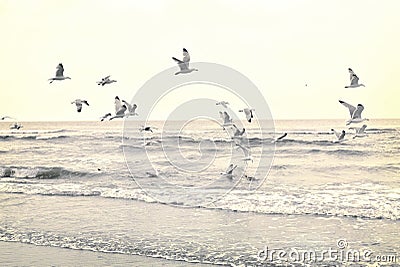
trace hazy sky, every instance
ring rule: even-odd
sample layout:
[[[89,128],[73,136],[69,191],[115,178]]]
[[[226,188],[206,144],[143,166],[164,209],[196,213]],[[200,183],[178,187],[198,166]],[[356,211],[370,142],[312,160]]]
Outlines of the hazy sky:
[[[182,1],[108,1],[0,0],[0,27],[2,36],[0,44],[0,115],[16,116],[20,121],[35,120],[95,120],[105,113],[114,111],[113,101],[116,95],[130,101],[139,87],[154,75],[174,65],[171,56],[182,56],[182,47],[186,47],[191,54],[192,61],[213,62],[229,66],[249,77],[262,92],[275,119],[320,118],[347,118],[348,112],[338,102],[338,98],[354,104],[361,103],[365,106],[364,116],[370,118],[400,118],[399,98],[400,82],[400,19],[398,13],[400,9],[400,0],[372,1],[362,0],[324,1],[316,0],[234,1],[229,0],[195,1],[188,0]],[[64,66],[66,75],[73,79],[49,84],[47,79],[54,75],[56,66],[61,62]],[[366,88],[344,89],[349,82],[348,67],[353,68]],[[87,99],[91,106],[78,114],[70,102],[77,98]],[[95,81],[110,73],[118,82],[104,87],[98,86]]]

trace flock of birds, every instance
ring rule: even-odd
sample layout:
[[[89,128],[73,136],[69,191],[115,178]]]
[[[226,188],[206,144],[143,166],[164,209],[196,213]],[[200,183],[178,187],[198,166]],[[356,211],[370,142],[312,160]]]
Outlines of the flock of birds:
[[[249,161],[253,161],[249,148],[241,142],[242,138],[246,132],[245,128],[239,129],[232,121],[231,117],[226,110],[219,112],[222,122],[223,130],[230,129],[232,133],[231,136],[234,141],[236,146],[242,150],[245,156],[242,160]],[[107,113],[100,118],[101,121],[110,120],[132,116],[137,116],[136,109],[138,108],[137,104],[131,104],[124,100],[121,101],[117,95],[114,100],[115,109],[115,113]],[[338,101],[349,110],[350,118],[346,123],[347,126],[353,123],[358,123],[369,120],[360,116],[365,107],[359,103],[356,107],[341,100]],[[179,70],[174,75],[187,74],[199,70],[190,67],[190,55],[187,49],[183,48],[183,56],[182,60],[175,57],[171,57],[179,65]],[[64,67],[61,62],[56,68],[56,72],[54,77],[48,79],[50,84],[56,81],[70,80],[71,78],[64,75]],[[350,84],[344,88],[351,88],[364,87],[365,85],[359,83],[359,78],[350,67],[349,69],[350,77]],[[247,107],[238,111],[244,113],[247,122],[251,123],[254,116],[255,109]],[[88,100],[76,99],[70,103],[75,104],[77,112],[81,112],[84,105],[89,106]],[[341,142],[345,140],[346,130],[338,132],[334,129],[330,129],[338,139],[334,142]],[[362,137],[366,136],[365,131],[367,125],[364,124],[361,128],[355,128],[356,132],[353,138]],[[110,79],[110,74],[96,83],[103,86],[117,82],[116,80]],[[232,178],[233,172],[238,165],[230,164],[227,170],[221,174],[226,176]],[[139,131],[153,132],[154,127],[148,126],[142,126]],[[215,104],[227,109],[230,102],[225,101],[220,101]],[[16,122],[10,126],[10,129],[19,129],[24,126]],[[278,142],[285,138],[288,134],[284,133],[271,142]],[[16,119],[8,116],[0,117],[1,120],[9,119],[17,121]],[[251,181],[256,179],[245,174],[244,177]]]
[[[231,119],[228,113],[225,111],[219,113],[223,121],[223,128],[229,126],[233,128],[234,132],[232,137],[235,141],[236,145],[241,149],[246,156],[242,159],[247,161],[250,160],[253,162],[249,148],[245,146],[240,142],[238,141],[246,131],[245,128],[239,130],[235,124],[233,124]],[[338,102],[348,109],[350,114],[350,119],[346,121],[346,126],[355,123],[360,123],[364,121],[368,121],[368,119],[360,117],[362,112],[363,112],[364,108],[363,104],[358,104],[356,107],[341,100]],[[350,74],[350,85],[344,87],[349,88],[365,87],[365,84],[359,84],[359,79],[358,77],[351,68],[347,68]],[[358,128],[357,127],[349,128],[355,130],[355,134],[353,137],[353,139],[367,136],[366,131],[367,126],[365,123],[363,126]],[[332,142],[337,143],[345,141],[346,130],[343,130],[339,132],[332,128],[331,130],[337,138]],[[230,164],[225,172],[221,172],[221,175],[225,176],[231,179],[233,178],[233,172],[237,167],[234,163]],[[250,123],[253,116],[254,109],[246,108],[238,111],[240,112],[244,112],[246,116],[246,120]],[[283,140],[288,134],[286,132],[281,135],[273,140],[272,143],[275,143]],[[227,109],[229,103],[225,101],[220,101],[215,104],[220,105]],[[245,178],[251,182],[257,179],[255,177],[244,174],[244,178]]]

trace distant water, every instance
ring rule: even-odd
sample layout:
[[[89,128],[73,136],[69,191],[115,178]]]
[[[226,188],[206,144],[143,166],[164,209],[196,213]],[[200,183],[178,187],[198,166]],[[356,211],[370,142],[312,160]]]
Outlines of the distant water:
[[[9,131],[7,123],[0,123],[0,241],[14,241],[39,245],[159,257],[173,260],[237,266],[283,264],[279,261],[265,262],[256,257],[258,252],[266,246],[281,249],[295,248],[321,250],[336,244],[337,239],[344,238],[353,249],[370,249],[376,254],[397,254],[400,248],[399,226],[400,216],[400,120],[372,120],[368,122],[367,137],[353,139],[354,131],[346,129],[342,120],[298,120],[294,121],[276,121],[276,133],[288,132],[288,136],[281,142],[276,143],[274,160],[267,179],[257,191],[249,190],[250,182],[235,176],[231,179],[220,179],[220,173],[225,170],[231,157],[232,142],[220,128],[206,123],[195,124],[179,134],[180,151],[190,162],[183,166],[171,165],[171,161],[180,156],[168,139],[176,140],[176,132],[165,133],[163,144],[156,133],[144,133],[146,141],[138,130],[142,121],[132,125],[132,132],[122,140],[123,121],[103,122],[26,122],[21,130]],[[170,183],[181,186],[201,186],[212,183],[211,188],[194,195],[164,197],[162,203],[153,198],[151,192],[163,193],[163,188],[159,188],[161,176]],[[252,126],[247,128],[249,143],[256,155],[259,144],[271,144],[272,137],[264,137]],[[198,198],[220,193],[224,196],[209,204],[192,207]],[[330,132],[331,128],[347,131],[347,142],[333,143],[334,137]],[[215,164],[203,171],[196,170],[200,161],[215,158]],[[145,191],[134,180],[147,180]],[[126,165],[126,160],[135,163],[130,173]],[[162,129],[162,122],[153,122],[153,126]],[[195,170],[188,175],[178,169]],[[250,163],[246,171],[251,174],[253,168]],[[147,163],[147,157],[151,159],[153,169]],[[110,216],[121,219],[112,223]],[[233,149],[234,157],[240,153]],[[333,264],[344,263],[338,259]],[[237,172],[244,171],[240,165]]]

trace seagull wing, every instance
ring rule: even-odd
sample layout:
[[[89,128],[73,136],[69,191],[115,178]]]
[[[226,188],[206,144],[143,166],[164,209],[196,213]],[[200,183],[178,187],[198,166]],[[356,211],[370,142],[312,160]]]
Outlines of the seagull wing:
[[[330,130],[333,131],[336,137],[339,139],[340,136],[342,134],[333,129]]]
[[[354,113],[354,112],[356,109],[355,107],[343,101],[339,100],[339,104],[340,103],[345,106],[345,107],[349,109],[350,115],[352,117]]]
[[[121,101],[127,106],[129,112],[132,112],[132,105],[127,102],[124,100]]]
[[[187,70],[188,68],[187,64],[185,62],[178,59],[174,57],[171,58],[175,61],[176,61],[181,70]]]
[[[352,117],[350,118],[354,119],[356,118],[361,119],[361,114],[364,109],[364,108],[362,104],[358,104],[357,107],[352,115]]]
[[[251,122],[251,120],[253,117],[252,111],[250,109],[246,108],[243,110],[246,116],[246,120],[249,122]]]
[[[287,133],[284,133],[284,134],[277,138],[276,140],[278,141],[282,139],[287,136]]]
[[[356,74],[352,74],[350,79],[351,81],[351,85],[353,86],[358,85],[359,78],[358,78]]]
[[[357,134],[363,134],[364,133],[366,128],[367,128],[367,125],[364,124],[361,128],[358,129]]]
[[[342,132],[341,132],[338,138],[339,141],[343,140],[345,136],[345,131],[344,131]]]
[[[121,106],[120,109],[116,112],[116,116],[123,116],[125,113],[126,109],[127,109],[125,105]]]
[[[115,113],[117,113],[121,108],[121,103],[120,99],[116,98],[115,99]]]
[[[62,63],[60,63],[57,67],[56,73],[56,77],[63,77],[64,68],[63,67]]]

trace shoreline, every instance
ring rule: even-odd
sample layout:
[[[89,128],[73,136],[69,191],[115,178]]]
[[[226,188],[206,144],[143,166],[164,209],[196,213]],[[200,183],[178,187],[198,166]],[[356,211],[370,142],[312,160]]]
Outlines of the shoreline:
[[[143,267],[152,266],[163,266],[167,267],[180,266],[212,266],[204,263],[191,263],[182,261],[170,260],[159,258],[127,254],[101,252],[86,250],[76,250],[67,248],[47,246],[43,246],[31,244],[12,241],[0,241],[0,261],[3,266],[139,266]]]

